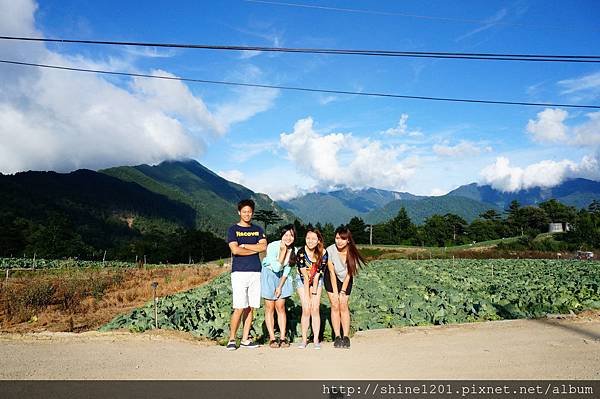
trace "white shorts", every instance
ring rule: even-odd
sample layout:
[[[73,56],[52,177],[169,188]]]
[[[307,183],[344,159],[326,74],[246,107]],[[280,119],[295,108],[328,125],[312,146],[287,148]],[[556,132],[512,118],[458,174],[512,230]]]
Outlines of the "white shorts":
[[[231,272],[231,279],[233,298],[233,309],[243,309],[249,307],[256,308],[260,308],[261,290],[261,272]]]

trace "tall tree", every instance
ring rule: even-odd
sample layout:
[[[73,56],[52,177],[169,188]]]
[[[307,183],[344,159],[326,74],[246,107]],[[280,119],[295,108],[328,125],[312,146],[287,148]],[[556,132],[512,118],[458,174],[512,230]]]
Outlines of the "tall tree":
[[[367,226],[361,218],[357,217],[353,217],[349,222],[347,226],[352,233],[353,238],[356,243],[365,244],[369,243],[369,234],[367,230]]]
[[[402,207],[396,216],[388,222],[389,230],[389,234],[391,235],[391,239],[395,244],[399,244],[409,240],[416,235],[416,228],[414,224],[413,224],[404,207]]]
[[[555,199],[550,200],[546,201],[539,204],[539,207],[544,210],[546,214],[549,218],[550,222],[557,223],[573,223],[577,215],[576,208],[565,205],[561,203]]]
[[[496,210],[492,209],[490,209],[484,212],[479,215],[480,217],[486,220],[493,220],[493,221],[502,219],[501,218],[501,216]]]
[[[264,226],[265,234],[267,234],[267,229],[269,225],[273,225],[282,220],[283,220],[278,214],[271,210],[259,210],[254,213],[253,217],[255,220],[263,222]]]

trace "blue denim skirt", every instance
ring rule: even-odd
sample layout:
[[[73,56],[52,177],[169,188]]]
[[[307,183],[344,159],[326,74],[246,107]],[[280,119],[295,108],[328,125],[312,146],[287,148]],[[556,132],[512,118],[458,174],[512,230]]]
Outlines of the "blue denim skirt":
[[[274,294],[275,290],[279,284],[280,279],[283,275],[283,271],[276,273],[267,267],[263,267],[261,273],[261,294],[262,298],[269,300],[273,300],[286,298],[291,296],[293,292],[292,282],[289,274],[287,278],[282,287],[281,294],[280,298],[275,298]]]

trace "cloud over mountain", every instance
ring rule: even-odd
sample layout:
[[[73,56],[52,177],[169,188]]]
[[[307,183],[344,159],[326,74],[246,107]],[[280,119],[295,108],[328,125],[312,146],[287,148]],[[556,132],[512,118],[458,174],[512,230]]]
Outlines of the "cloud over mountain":
[[[200,96],[194,95],[186,85],[179,81],[165,81],[140,78],[106,78],[99,75],[2,64],[0,70],[3,80],[0,96],[0,172],[7,173],[33,169],[67,171],[79,168],[97,169],[116,165],[159,162],[163,160],[196,157],[202,154],[208,140],[226,133],[232,123],[243,121],[270,107],[276,93],[260,90],[244,89],[239,101],[223,104],[211,111]],[[73,67],[140,72],[131,62],[131,55],[122,58],[92,59],[79,54],[65,54],[52,51],[42,44],[6,40],[0,48],[0,58],[13,60]],[[45,37],[35,26],[36,4],[31,1],[0,0],[0,24],[5,35]],[[174,77],[170,72],[157,70],[143,73]]]

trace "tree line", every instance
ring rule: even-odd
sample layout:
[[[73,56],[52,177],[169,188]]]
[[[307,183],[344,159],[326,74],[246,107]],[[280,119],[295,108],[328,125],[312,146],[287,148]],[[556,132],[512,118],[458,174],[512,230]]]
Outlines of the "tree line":
[[[107,223],[106,219],[101,223],[89,220],[79,223],[64,213],[52,212],[42,221],[37,221],[16,217],[12,214],[5,212],[0,214],[0,257],[32,257],[51,259],[74,258],[85,260],[100,260],[145,261],[149,263],[195,263],[222,258],[229,256],[229,249],[223,237],[218,237],[210,232],[177,226],[170,223],[153,220],[138,221],[136,228],[129,228],[121,222]]]
[[[512,244],[504,244],[505,248],[546,250],[587,249],[600,248],[600,202],[595,200],[585,209],[577,209],[552,199],[533,206],[523,206],[517,201],[512,201],[503,214],[493,209],[485,211],[470,223],[460,216],[452,213],[431,215],[420,225],[413,224],[405,208],[401,208],[395,217],[383,223],[368,225],[360,217],[353,217],[347,224],[351,231],[356,242],[360,244],[369,244],[372,238],[372,244],[395,245],[430,246],[446,247],[519,236],[519,240]],[[542,233],[548,233],[549,223],[561,223],[566,232],[553,235],[554,240],[534,241],[535,237]],[[335,227],[331,223],[323,224],[318,223],[313,226],[321,230],[327,243],[333,243]],[[303,233],[311,224],[304,226],[296,220],[296,227],[299,237],[303,237]]]

